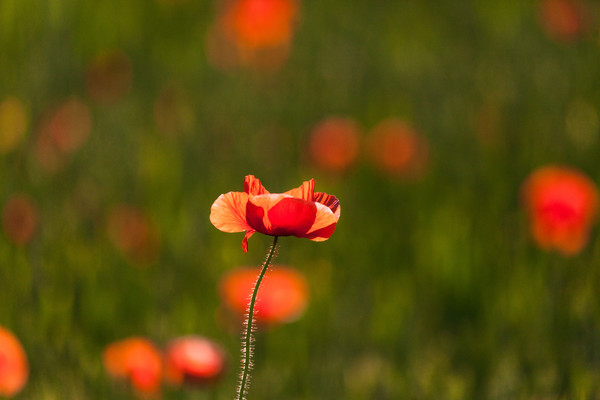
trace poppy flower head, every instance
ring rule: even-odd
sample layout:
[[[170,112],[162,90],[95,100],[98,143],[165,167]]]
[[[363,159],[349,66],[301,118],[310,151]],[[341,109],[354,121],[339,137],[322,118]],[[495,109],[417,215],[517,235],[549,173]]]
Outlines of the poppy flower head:
[[[319,192],[314,192],[314,180],[306,181],[299,187],[283,193],[275,194],[269,193],[253,175],[245,177],[244,192],[230,192],[220,195],[211,207],[210,220],[217,229],[226,232],[246,232],[243,242],[243,251],[247,252],[247,240],[256,232],[274,236],[294,236],[315,241],[325,241],[334,233],[340,214],[339,200],[334,196]]]
[[[29,367],[26,355],[19,341],[13,333],[0,326],[0,397],[9,397],[15,395],[23,388],[27,381],[29,373]]]
[[[312,130],[309,140],[309,152],[311,160],[315,165],[324,170],[334,172],[342,172],[346,170],[356,161],[359,151],[360,139],[359,128],[357,123],[350,119],[336,117],[332,117],[322,121]]]
[[[534,171],[523,184],[522,191],[523,200],[528,213],[533,237],[539,246],[543,248],[556,250],[566,255],[571,255],[580,252],[587,242],[591,225],[597,219],[599,198],[597,186],[586,176],[580,172],[567,167],[553,166],[547,166]]]
[[[180,385],[184,383],[195,384],[208,384],[214,382],[223,375],[226,367],[226,359],[224,350],[216,343],[208,339],[198,336],[187,336],[173,340],[167,345],[165,359],[165,375],[167,380],[173,384]]]
[[[298,271],[294,269],[277,265],[272,267],[264,277],[257,295],[254,317],[260,322],[267,324],[273,324],[290,322],[298,318],[305,309],[308,301],[308,285],[303,275]],[[220,294],[226,307],[241,316],[245,314],[257,276],[257,269],[244,267],[230,272],[223,277],[220,283]]]
[[[142,393],[154,393],[159,390],[162,377],[163,368],[162,355],[153,343],[144,338],[138,337],[133,337],[114,342],[108,345],[103,352],[103,363],[106,370],[109,374],[115,378],[129,381],[135,389]]]

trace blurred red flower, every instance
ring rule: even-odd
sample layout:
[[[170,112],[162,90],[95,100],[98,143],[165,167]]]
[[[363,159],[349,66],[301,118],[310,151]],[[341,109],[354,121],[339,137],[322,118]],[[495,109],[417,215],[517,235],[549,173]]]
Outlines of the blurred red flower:
[[[214,382],[223,375],[226,365],[226,359],[224,350],[216,343],[206,338],[198,336],[184,336],[170,342],[167,346],[165,352],[165,376],[168,381],[174,384],[179,385],[183,383],[198,384],[208,384]]]
[[[39,132],[36,143],[37,157],[40,164],[44,169],[50,172],[54,172],[58,170],[65,164],[67,157],[83,146],[87,140],[90,134],[92,126],[92,115],[88,106],[78,98],[74,97],[65,101],[55,110],[44,118],[40,122]]]
[[[0,326],[0,397],[9,397],[15,395],[23,388],[27,381],[29,373],[29,367],[27,357],[19,341],[12,332]]]
[[[3,208],[2,213],[2,227],[5,234],[10,241],[18,245],[23,245],[29,242],[35,233],[38,219],[38,215],[37,210],[32,201],[29,197],[23,194],[15,194],[8,199]]]
[[[527,178],[522,187],[522,198],[529,217],[533,237],[539,246],[545,249],[556,250],[566,255],[572,255],[578,253],[587,243],[590,229],[597,216],[599,197],[597,186],[584,174],[572,168],[559,166],[546,166],[536,170]]]
[[[273,47],[289,44],[293,33],[294,22],[297,12],[297,4],[292,0],[235,0],[229,4],[223,15],[222,20],[226,32],[232,41],[240,48],[256,50],[260,48]]]
[[[269,324],[290,322],[296,319],[302,314],[306,307],[308,299],[308,285],[303,275],[295,269],[275,265],[263,279],[257,297],[254,317],[260,322]],[[232,271],[225,275],[220,282],[220,294],[224,304],[238,315],[243,316],[247,310],[250,296],[257,278],[257,271],[253,268],[242,267]]]
[[[309,152],[312,162],[318,167],[327,171],[338,172],[342,172],[349,168],[356,160],[358,155],[360,142],[359,127],[357,123],[350,119],[335,117],[330,117],[320,122],[311,132],[309,140]]]
[[[395,118],[391,118],[383,121],[376,125],[370,134],[368,145],[372,161],[376,168],[384,172],[397,177],[408,178],[418,178],[424,175],[427,169],[429,158],[429,154],[428,145],[425,139],[414,130],[411,126],[400,120]]]
[[[325,241],[334,233],[340,214],[339,201],[335,196],[320,192],[314,192],[314,179],[305,182],[299,187],[280,194],[271,194],[262,186],[261,182],[252,175],[245,176],[244,192],[230,192],[220,195],[213,204],[211,208],[210,220],[216,228],[224,232],[246,232],[243,242],[243,252],[248,250],[248,239],[256,232],[274,236],[294,236],[315,241]]]
[[[87,66],[85,74],[87,92],[91,99],[100,103],[108,104],[119,100],[127,94],[131,87],[133,76],[133,71],[130,59],[125,53],[120,50],[111,50],[101,52],[92,59]]]
[[[108,235],[113,244],[131,261],[137,264],[145,264],[150,263],[155,260],[159,253],[160,241],[158,233],[151,223],[147,215],[141,210],[133,206],[121,204],[113,207],[108,216]]]
[[[587,22],[586,18],[589,13],[583,2],[576,0],[541,0],[538,4],[540,22],[548,34],[552,37],[557,40],[566,42],[576,40],[587,27]]]
[[[155,393],[159,391],[162,378],[163,368],[162,354],[154,344],[147,339],[140,337],[133,337],[114,342],[108,345],[103,352],[103,363],[107,372],[114,378],[129,381],[139,392],[147,394]]]

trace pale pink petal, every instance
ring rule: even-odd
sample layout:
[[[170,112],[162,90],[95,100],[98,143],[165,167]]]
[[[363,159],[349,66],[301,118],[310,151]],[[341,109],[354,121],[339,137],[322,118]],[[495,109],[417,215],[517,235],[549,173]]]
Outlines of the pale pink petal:
[[[314,179],[310,179],[312,180],[302,182],[302,185],[297,188],[290,190],[285,192],[285,194],[307,201],[313,201],[314,195]]]
[[[252,229],[246,221],[246,206],[248,199],[248,195],[243,192],[229,192],[219,196],[215,201],[211,207],[210,221],[218,229],[224,232],[240,232],[250,230]]]

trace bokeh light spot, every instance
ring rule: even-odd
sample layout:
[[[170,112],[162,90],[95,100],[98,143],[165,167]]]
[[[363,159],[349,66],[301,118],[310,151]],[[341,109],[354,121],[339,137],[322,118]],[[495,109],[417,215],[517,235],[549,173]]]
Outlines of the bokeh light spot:
[[[0,153],[6,153],[12,150],[17,146],[24,136],[28,127],[28,115],[22,102],[18,99],[14,97],[6,97],[0,104]]]

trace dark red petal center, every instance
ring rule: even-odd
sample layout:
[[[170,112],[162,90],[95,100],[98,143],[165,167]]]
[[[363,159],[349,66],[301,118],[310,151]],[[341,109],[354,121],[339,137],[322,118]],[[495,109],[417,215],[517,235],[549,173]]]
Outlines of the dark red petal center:
[[[316,218],[317,208],[315,203],[295,198],[284,198],[269,210],[267,215],[271,224],[272,235],[286,235],[303,236],[312,226]]]

